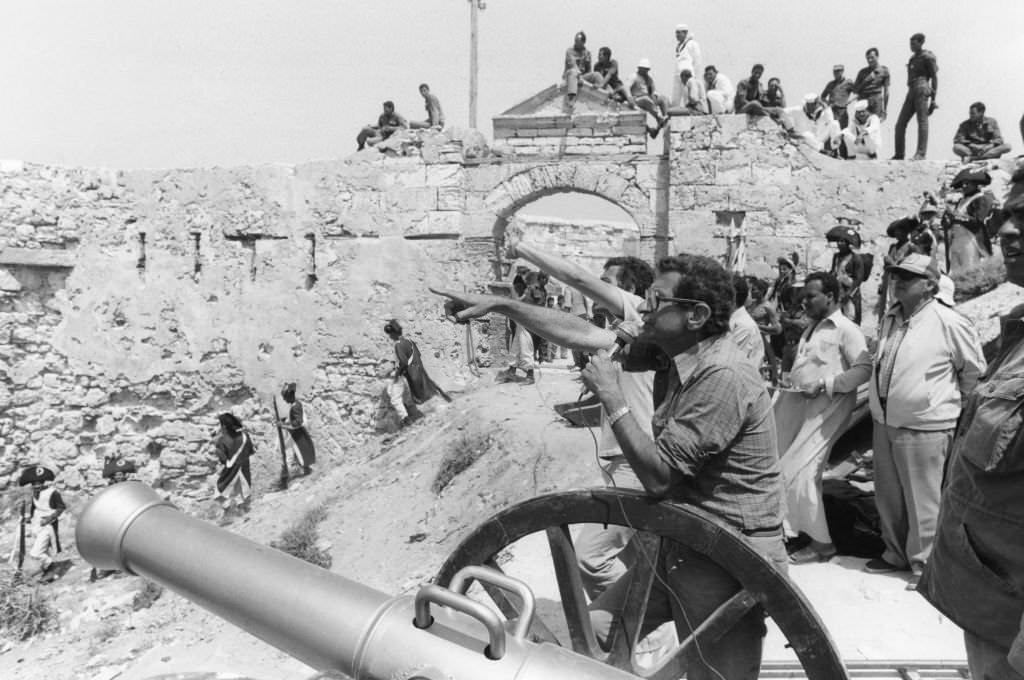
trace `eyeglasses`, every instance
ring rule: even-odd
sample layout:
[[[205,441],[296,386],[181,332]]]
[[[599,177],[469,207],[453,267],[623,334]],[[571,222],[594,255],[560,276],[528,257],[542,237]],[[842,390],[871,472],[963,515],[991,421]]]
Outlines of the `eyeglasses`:
[[[699,304],[706,304],[701,301],[693,299],[664,296],[654,291],[648,291],[646,298],[646,305],[649,311],[657,311],[663,302],[668,302],[693,306]]]

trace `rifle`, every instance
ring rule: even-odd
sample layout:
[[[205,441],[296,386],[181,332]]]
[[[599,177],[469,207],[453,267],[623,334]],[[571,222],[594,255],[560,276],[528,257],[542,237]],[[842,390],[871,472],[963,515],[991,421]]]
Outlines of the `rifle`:
[[[26,531],[25,527],[27,521],[25,509],[25,503],[23,500],[20,505],[20,520],[19,535],[18,554],[17,569],[19,573],[23,566],[26,548]]]
[[[283,429],[280,423],[281,420],[276,400],[276,396],[272,396],[272,400],[279,443],[281,453],[282,463],[279,480],[279,486],[282,490],[287,489],[289,481],[289,476],[287,456],[287,451],[283,433]]]

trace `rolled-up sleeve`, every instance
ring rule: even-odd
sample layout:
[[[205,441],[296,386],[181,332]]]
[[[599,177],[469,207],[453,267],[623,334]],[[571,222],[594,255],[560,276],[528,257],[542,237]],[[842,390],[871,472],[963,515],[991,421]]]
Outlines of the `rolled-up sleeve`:
[[[727,450],[741,431],[748,405],[744,404],[739,376],[733,368],[725,366],[710,366],[692,379],[680,396],[673,415],[657,438],[656,443],[659,454],[667,464],[685,476],[695,477],[708,458]]]

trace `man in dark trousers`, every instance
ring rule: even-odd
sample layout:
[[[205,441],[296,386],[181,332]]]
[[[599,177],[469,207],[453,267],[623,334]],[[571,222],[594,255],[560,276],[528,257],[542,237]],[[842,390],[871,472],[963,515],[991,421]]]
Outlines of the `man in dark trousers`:
[[[281,393],[282,397],[289,406],[288,415],[280,420],[279,426],[289,431],[295,447],[294,456],[301,469],[303,476],[310,474],[316,458],[315,446],[306,426],[302,405],[296,396],[296,382],[288,382],[283,387]]]
[[[908,82],[908,91],[897,120],[895,128],[895,154],[892,160],[902,160],[905,156],[905,146],[906,128],[911,118],[916,116],[918,128],[918,136],[916,152],[912,160],[922,160],[926,157],[928,141],[928,118],[937,106],[936,100],[938,83],[937,76],[938,67],[935,54],[922,48],[926,37],[921,33],[917,33],[910,37],[910,47],[912,54],[907,64]]]
[[[387,391],[391,403],[400,417],[402,426],[410,425],[414,419],[410,416],[404,400],[405,387],[408,386],[410,396],[414,404],[422,405],[436,395],[440,395],[445,401],[450,402],[451,398],[430,378],[423,365],[421,355],[416,343],[404,336],[401,324],[396,319],[391,319],[384,325],[384,331],[393,342],[396,358],[392,382]]]
[[[391,101],[385,101],[382,106],[383,112],[378,118],[377,125],[364,126],[357,136],[357,150],[362,151],[368,143],[372,147],[387,139],[398,130],[408,128],[408,123],[405,118],[395,112],[395,104]]]

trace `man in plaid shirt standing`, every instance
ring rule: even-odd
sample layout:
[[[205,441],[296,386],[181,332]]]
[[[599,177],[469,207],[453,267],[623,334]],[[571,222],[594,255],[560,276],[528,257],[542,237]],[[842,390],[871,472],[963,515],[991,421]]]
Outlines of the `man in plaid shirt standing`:
[[[618,372],[605,353],[595,357],[582,373],[584,384],[599,397],[621,449],[648,494],[697,506],[746,536],[752,546],[783,573],[788,563],[781,528],[781,481],[772,404],[757,371],[743,356],[728,332],[734,297],[732,277],[719,263],[707,257],[684,254],[663,259],[640,311],[645,322],[638,339],[658,345],[673,360],[667,395],[653,414],[653,438],[632,413],[618,383]],[[735,578],[702,554],[677,543],[669,541],[661,551],[657,567],[660,578],[653,584],[642,634],[673,618],[681,639],[740,589]],[[757,680],[765,628],[762,611],[754,609],[714,644],[704,647],[701,662],[690,665],[688,679]],[[591,617],[597,640],[606,645],[613,620],[622,613],[631,579],[628,573],[591,604]]]

